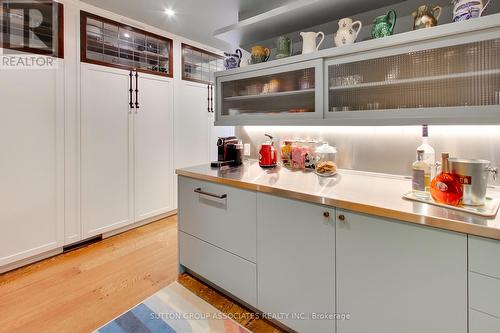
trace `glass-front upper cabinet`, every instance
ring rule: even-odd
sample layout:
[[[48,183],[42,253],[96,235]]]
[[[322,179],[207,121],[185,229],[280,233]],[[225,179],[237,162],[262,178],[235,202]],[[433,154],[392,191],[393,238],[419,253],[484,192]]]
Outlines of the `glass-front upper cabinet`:
[[[295,122],[300,119],[319,118],[323,117],[323,63],[322,59],[268,68],[260,70],[231,75],[217,76],[217,124],[229,124],[234,123],[251,125],[261,123],[268,124],[270,119],[279,120],[281,124]]]
[[[224,70],[223,57],[214,53],[182,43],[182,79],[184,80],[207,84],[215,84],[215,72],[222,71]]]
[[[88,13],[81,11],[81,61],[89,63],[104,65],[171,77],[173,76],[172,59],[172,40],[167,38],[144,31],[104,18]]]
[[[438,48],[421,49],[417,51],[383,56],[379,53],[376,58],[366,54],[349,58],[335,59],[326,62],[327,74],[327,117],[341,119],[350,118],[363,118],[370,114],[382,117],[392,118],[411,110],[413,115],[424,114],[430,118],[462,114],[467,115],[472,110],[482,110],[498,108],[500,101],[500,38]]]

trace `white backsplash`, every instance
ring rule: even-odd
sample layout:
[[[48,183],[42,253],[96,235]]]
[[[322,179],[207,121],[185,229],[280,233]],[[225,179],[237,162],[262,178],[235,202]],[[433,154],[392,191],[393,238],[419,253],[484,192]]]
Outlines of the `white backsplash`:
[[[264,134],[268,133],[274,136],[277,143],[284,139],[291,138],[313,139],[323,141],[327,141],[338,149],[337,162],[340,168],[371,172],[401,175],[410,175],[412,164],[416,158],[416,149],[421,143],[421,126],[377,127],[285,127],[253,126],[251,127],[237,127],[235,133],[245,143],[250,143],[252,147],[252,158],[258,158],[258,150],[261,143],[266,139]],[[429,141],[436,151],[436,159],[440,160],[440,152],[450,152],[452,157],[473,158],[490,160],[493,166],[500,167],[500,126],[429,126],[430,137]],[[500,186],[500,180],[494,181],[490,180],[491,184]]]

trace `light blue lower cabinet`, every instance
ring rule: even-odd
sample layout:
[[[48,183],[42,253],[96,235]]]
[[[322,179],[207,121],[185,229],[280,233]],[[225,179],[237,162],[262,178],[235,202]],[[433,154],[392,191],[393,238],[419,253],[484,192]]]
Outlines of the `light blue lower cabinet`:
[[[336,276],[337,312],[348,314],[351,319],[337,322],[337,333],[466,333],[467,327],[467,236],[460,234],[339,210],[337,214],[338,223],[336,233]]]
[[[257,307],[256,276],[256,265],[240,257],[183,232],[179,232],[179,258],[180,264],[213,283],[240,300],[254,307]]]
[[[257,274],[258,308],[265,313],[270,315],[295,331],[307,333],[327,333],[334,332],[335,322],[332,317],[335,311],[335,276],[334,272],[335,234],[335,210],[328,207],[257,193]]]
[[[477,237],[469,236],[469,311],[470,333],[500,333],[500,241]]]
[[[469,321],[470,328],[469,333],[496,333],[500,332],[500,318],[496,317],[474,310],[470,310],[470,314]]]

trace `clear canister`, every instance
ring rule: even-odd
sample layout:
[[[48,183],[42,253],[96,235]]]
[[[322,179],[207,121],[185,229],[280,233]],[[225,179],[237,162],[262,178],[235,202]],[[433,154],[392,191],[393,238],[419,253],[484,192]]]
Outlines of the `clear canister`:
[[[294,143],[294,140],[283,140],[280,150],[280,155],[282,166],[289,168],[292,167],[292,147]]]
[[[316,148],[316,162],[315,171],[317,175],[328,177],[335,175],[337,172],[336,158],[337,150],[336,148],[329,145],[328,142],[324,142]]]

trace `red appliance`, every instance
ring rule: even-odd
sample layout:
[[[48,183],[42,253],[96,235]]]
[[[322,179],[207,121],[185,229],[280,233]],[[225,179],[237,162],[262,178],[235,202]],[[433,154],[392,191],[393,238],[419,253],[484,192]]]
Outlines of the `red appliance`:
[[[260,154],[259,163],[260,167],[265,168],[273,168],[277,166],[278,155],[277,152],[276,148],[274,146],[273,137],[267,134],[265,134],[269,139],[268,141],[264,142],[261,146],[259,154]]]

